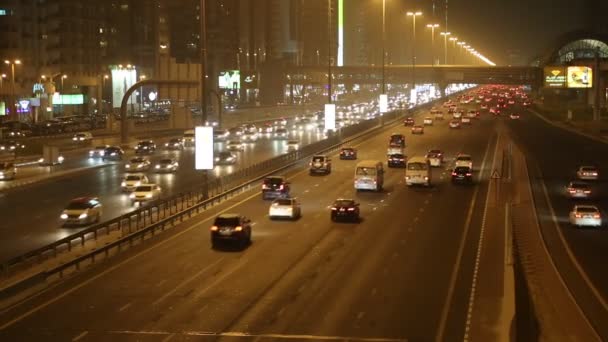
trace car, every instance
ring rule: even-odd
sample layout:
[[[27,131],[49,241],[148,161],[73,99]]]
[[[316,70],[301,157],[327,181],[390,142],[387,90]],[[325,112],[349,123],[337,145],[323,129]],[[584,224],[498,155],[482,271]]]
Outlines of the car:
[[[355,221],[360,221],[360,207],[359,203],[352,199],[345,199],[341,198],[335,200],[331,207],[331,212],[330,216],[332,221],[336,221],[344,219],[349,219]]]
[[[402,134],[394,133],[390,136],[389,141],[389,146],[392,147],[397,147],[404,148],[405,146],[405,136]]]
[[[269,134],[273,133],[274,129],[274,126],[270,123],[266,123],[261,127],[260,128],[260,133],[267,134]]]
[[[95,159],[96,158],[103,158],[105,154],[106,149],[110,147],[109,145],[100,145],[93,148],[93,149],[89,151],[89,158]]]
[[[525,101],[521,104],[525,107],[529,107],[531,104],[531,102],[529,101]]]
[[[423,123],[426,127],[427,126],[433,125],[433,118],[431,117],[425,117],[423,121]]]
[[[276,128],[274,131],[273,135],[273,139],[288,139],[288,134],[289,134],[286,128],[282,128]]]
[[[226,148],[230,151],[237,151],[239,152],[244,151],[244,144],[239,140],[229,140],[227,143]]]
[[[184,133],[182,140],[184,146],[190,146],[190,147],[194,146],[195,142],[195,130],[186,130]]]
[[[600,211],[598,207],[594,205],[575,205],[569,214],[569,220],[571,225],[579,227],[588,226],[601,227],[602,223],[602,216]]]
[[[281,198],[285,198],[289,197],[290,189],[290,184],[284,176],[268,176],[263,180],[262,187],[262,200]]]
[[[461,153],[460,153],[456,156],[455,161],[455,167],[464,166],[471,168],[471,170],[473,169],[473,165],[471,156],[467,154]]]
[[[469,110],[467,113],[466,117],[471,118],[475,118],[479,117],[479,111],[473,110]]]
[[[0,151],[9,152],[14,152],[25,148],[25,145],[13,140],[6,140],[8,141],[4,141],[0,142]]]
[[[222,151],[218,153],[217,154],[214,159],[216,165],[232,165],[236,163],[237,161],[237,156],[231,152],[229,151]]]
[[[285,118],[280,118],[274,121],[275,125],[280,126],[286,126],[287,124],[287,119]]]
[[[147,184],[142,184],[139,186],[137,186],[129,196],[130,200],[131,200],[132,204],[139,204],[160,199],[161,194],[161,190],[160,186],[156,184],[149,183]]]
[[[79,197],[70,201],[60,215],[64,227],[75,225],[86,225],[99,222],[101,220],[102,212],[102,205],[98,198],[94,197]]]
[[[241,126],[243,129],[244,133],[256,133],[256,137],[257,137],[258,129],[255,124],[249,123],[241,125]]]
[[[258,133],[247,130],[248,131],[245,131],[241,137],[244,142],[252,143],[258,140]]]
[[[301,207],[299,201],[295,198],[278,198],[273,201],[269,208],[269,217],[271,220],[277,218],[283,218],[296,219],[301,217]]]
[[[390,167],[404,167],[406,166],[407,158],[404,154],[400,153],[397,153],[393,154],[389,154],[387,157],[387,166]]]
[[[499,116],[501,114],[501,110],[499,108],[495,108],[494,107],[490,108],[489,112],[493,114],[495,116]]]
[[[125,175],[121,183],[121,189],[124,191],[130,192],[132,191],[138,186],[149,183],[149,181],[146,175],[142,173],[131,173]]]
[[[484,104],[481,104],[480,108],[485,110],[489,109],[488,108],[487,104],[483,103]]]
[[[12,138],[23,138],[28,137],[31,133],[31,131],[25,131],[17,129],[13,129],[4,133],[5,136]]]
[[[451,177],[452,183],[471,183],[472,181],[472,169],[468,166],[457,166],[452,170]]]
[[[166,148],[170,150],[182,150],[184,147],[184,142],[182,138],[172,138],[166,143],[165,144],[165,148]]]
[[[228,130],[231,137],[237,137],[237,138],[243,135],[244,131],[243,127],[233,127]]]
[[[437,109],[432,109],[430,113],[432,113],[431,114],[435,120],[444,120],[444,116],[442,111]]]
[[[428,160],[431,167],[441,167],[443,162],[443,155],[442,151],[437,149],[434,149],[427,152],[426,159]]]
[[[122,160],[122,156],[124,155],[124,151],[120,147],[116,146],[111,146],[106,148],[102,157],[102,160]]]
[[[156,144],[151,140],[145,140],[138,142],[138,143],[135,148],[135,153],[138,154],[150,154],[155,152],[156,150]]]
[[[88,132],[78,132],[73,135],[72,140],[75,142],[84,142],[89,141],[93,139],[92,133]]]
[[[577,178],[583,180],[597,180],[599,177],[599,171],[597,167],[593,166],[580,166],[577,171],[576,174]]]
[[[461,126],[460,120],[458,120],[454,119],[449,122],[449,127],[452,128],[460,128]]]
[[[214,129],[213,132],[213,137],[214,141],[224,141],[228,139],[230,135],[229,131],[228,130],[218,129]]]
[[[355,148],[351,147],[342,147],[340,150],[339,155],[339,159],[344,160],[356,160],[357,158],[357,151]]]
[[[251,220],[243,215],[232,213],[223,213],[216,217],[212,226],[210,229],[211,235],[211,242],[212,248],[217,248],[220,242],[233,241],[239,242],[239,244],[243,247],[251,243],[252,229]]]
[[[298,150],[300,145],[298,140],[288,140],[286,144],[287,148],[287,151],[294,151]]]
[[[176,172],[179,166],[179,164],[175,159],[167,158],[163,158],[165,159],[161,159],[155,164],[154,169],[155,173],[171,173]]]
[[[412,125],[411,132],[413,134],[424,134],[424,126],[420,125],[414,125],[413,127]]]
[[[460,119],[462,116],[462,111],[457,110],[452,113],[453,120],[454,119]]]
[[[511,99],[509,99],[508,102],[509,105],[514,105],[515,104],[515,100]]]
[[[151,167],[151,163],[149,159],[144,157],[135,157],[131,159],[130,159],[128,163],[124,165],[127,172],[139,172],[148,170]]]
[[[462,117],[461,120],[461,124],[465,124],[470,125],[471,123],[471,118],[467,117]]]
[[[591,196],[591,189],[590,184],[585,182],[579,181],[571,181],[566,188],[567,193],[570,198],[587,198]]]
[[[311,159],[309,166],[309,175],[321,173],[326,174],[331,174],[331,160],[328,156],[324,155],[314,155]]]
[[[10,162],[0,162],[0,180],[12,180],[15,178],[17,171],[16,167],[15,167],[14,163]]]
[[[406,118],[403,122],[404,126],[413,126],[415,124],[415,120],[411,117]]]

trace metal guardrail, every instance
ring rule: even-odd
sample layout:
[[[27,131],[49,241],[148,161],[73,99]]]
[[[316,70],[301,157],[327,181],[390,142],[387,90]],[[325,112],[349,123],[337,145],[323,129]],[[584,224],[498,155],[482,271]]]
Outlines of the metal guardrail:
[[[305,146],[301,149],[255,164],[224,177],[211,179],[210,198],[204,199],[202,189],[174,195],[169,198],[158,201],[116,218],[93,226],[52,243],[9,260],[0,265],[2,276],[9,276],[32,265],[40,263],[65,251],[69,251],[76,245],[84,245],[86,241],[107,235],[114,231],[122,231],[123,237],[51,269],[37,273],[2,290],[1,299],[18,292],[35,278],[38,283],[56,275],[63,277],[65,270],[72,268],[78,270],[83,262],[93,263],[101,255],[108,257],[113,249],[120,251],[126,246],[131,246],[139,240],[143,241],[148,235],[153,236],[157,233],[175,225],[225,200],[248,190],[265,177],[286,170],[317,153],[331,153],[355,140],[374,133],[388,125],[393,124],[410,111],[401,111],[388,112],[381,118],[363,121],[358,124],[342,128],[336,134],[325,139]],[[422,109],[433,105],[437,100],[419,106],[415,109]]]

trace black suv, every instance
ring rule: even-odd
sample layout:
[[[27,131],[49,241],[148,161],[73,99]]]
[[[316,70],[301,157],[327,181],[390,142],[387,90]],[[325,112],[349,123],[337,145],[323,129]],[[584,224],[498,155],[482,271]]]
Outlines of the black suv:
[[[153,141],[149,140],[144,140],[146,141],[140,141],[135,148],[135,153],[154,153],[156,149],[156,145]]]
[[[466,166],[459,166],[454,169],[452,173],[452,183],[471,183],[472,181],[472,171],[470,167]]]
[[[110,146],[105,149],[102,158],[102,160],[122,160],[122,155],[123,157],[124,152],[120,147],[116,146]]]
[[[359,221],[360,215],[359,203],[352,199],[336,199],[331,208],[331,220],[336,221],[340,219],[349,219],[355,221]]]
[[[243,247],[250,244],[252,231],[251,224],[251,220],[242,215],[226,213],[227,214],[221,214],[217,216],[211,229],[211,238],[212,248],[216,248],[219,243],[223,241],[237,241]]]
[[[405,155],[401,154],[390,154],[388,155],[388,159],[387,161],[388,167],[405,167],[407,158]]]
[[[327,174],[331,173],[331,161],[329,157],[324,155],[317,155],[313,156],[311,161],[309,165],[310,166],[309,170],[309,174],[315,174],[320,173]]]
[[[281,176],[269,176],[264,179],[262,186],[262,197],[265,201],[267,199],[284,198],[289,197],[290,187],[288,182],[285,177]]]
[[[356,160],[357,158],[357,151],[355,148],[349,147],[348,147],[341,148],[340,153],[339,155],[341,160],[348,160],[346,159]]]

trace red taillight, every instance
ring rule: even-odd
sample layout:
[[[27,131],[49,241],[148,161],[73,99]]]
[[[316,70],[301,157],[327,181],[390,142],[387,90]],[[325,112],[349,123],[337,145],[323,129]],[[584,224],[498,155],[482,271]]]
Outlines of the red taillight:
[[[467,176],[472,176],[472,173],[466,173]]]
[[[577,191],[574,189],[570,188],[569,191],[570,193],[574,193]]]
[[[237,228],[236,226],[234,230],[237,231],[242,231],[242,226],[237,226]]]
[[[356,209],[354,208],[348,208],[348,211],[353,211]]]
[[[600,218],[600,214],[595,214],[594,213],[593,218],[598,219]]]
[[[264,189],[269,189],[268,185],[264,184],[262,185],[262,189],[266,190]]]
[[[282,184],[279,186],[279,190],[283,190],[284,189],[284,185]]]
[[[218,230],[218,226],[213,226],[209,229],[212,231],[217,231]]]
[[[458,174],[456,172],[452,172],[452,176],[456,176]]]
[[[337,210],[337,208],[335,207],[331,207],[332,212],[333,211]]]
[[[582,215],[578,213],[576,213],[575,216],[577,218],[582,218]]]

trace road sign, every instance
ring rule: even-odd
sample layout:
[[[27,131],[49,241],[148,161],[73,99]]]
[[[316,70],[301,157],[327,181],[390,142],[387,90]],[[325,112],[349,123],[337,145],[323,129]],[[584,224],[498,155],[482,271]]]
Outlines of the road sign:
[[[491,176],[492,179],[500,179],[501,177],[500,172],[499,174],[498,170],[494,169]]]

